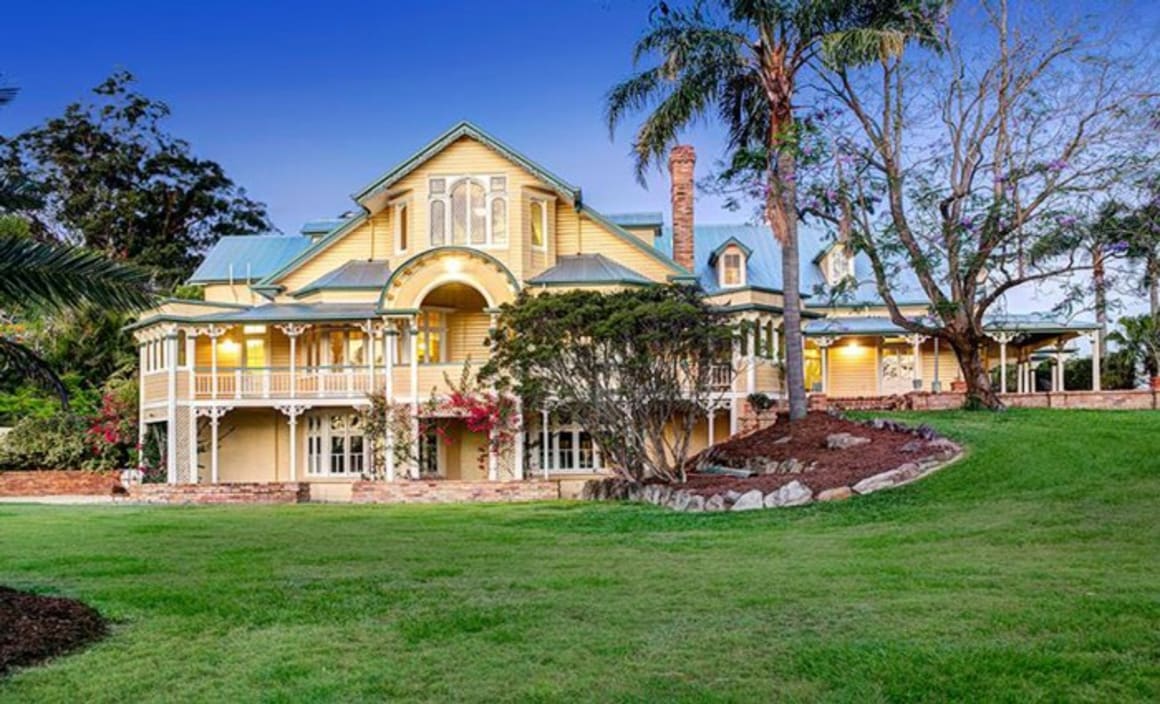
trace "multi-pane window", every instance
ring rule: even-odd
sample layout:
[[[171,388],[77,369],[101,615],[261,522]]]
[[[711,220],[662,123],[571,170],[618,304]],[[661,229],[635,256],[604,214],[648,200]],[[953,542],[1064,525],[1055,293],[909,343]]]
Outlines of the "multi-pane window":
[[[360,476],[366,468],[367,446],[361,418],[358,414],[324,412],[307,415],[307,474],[319,476]]]
[[[585,472],[598,470],[603,466],[599,451],[591,435],[579,426],[566,420],[552,424],[548,435],[547,458],[543,456],[543,447],[535,455],[535,461],[542,468],[545,461],[550,470],[566,472],[571,471]]]
[[[721,259],[721,285],[727,287],[739,286],[743,285],[742,258],[740,252],[726,252]]]
[[[429,225],[431,246],[453,245],[490,246],[507,244],[507,225],[506,176],[482,177],[466,176],[455,179],[441,177],[431,179],[429,183],[431,215]]]
[[[422,310],[417,317],[417,338],[415,346],[418,364],[433,364],[447,361],[447,316],[442,311],[430,310]],[[398,336],[398,346],[396,358],[403,364],[409,364],[411,360],[411,329],[405,329],[402,335]]]
[[[440,464],[439,460],[440,440],[437,429],[431,427],[425,429],[420,438],[419,444],[418,461],[420,476],[425,477],[435,477],[440,475]]]

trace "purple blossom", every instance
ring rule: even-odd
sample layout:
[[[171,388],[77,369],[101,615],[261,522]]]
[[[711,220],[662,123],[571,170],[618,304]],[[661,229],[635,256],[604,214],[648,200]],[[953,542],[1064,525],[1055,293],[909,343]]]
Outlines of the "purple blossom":
[[[1127,253],[1129,246],[1128,241],[1120,241],[1107,245],[1106,250],[1109,254],[1118,255]]]
[[[1059,225],[1063,227],[1071,227],[1077,224],[1078,218],[1072,215],[1064,215],[1066,216],[1061,216],[1058,220]]]
[[[812,155],[814,150],[813,146],[809,143],[802,145],[801,150],[802,155],[807,156],[807,157]]]
[[[963,217],[960,222],[960,226],[964,229],[969,232],[974,232],[974,224],[972,219],[968,216],[969,217]]]
[[[1050,162],[1047,166],[1048,170],[1054,173],[1059,173],[1068,167],[1068,163],[1062,159],[1057,159]]]
[[[825,197],[827,201],[832,202],[837,199],[837,192],[832,189],[827,189],[825,192]]]

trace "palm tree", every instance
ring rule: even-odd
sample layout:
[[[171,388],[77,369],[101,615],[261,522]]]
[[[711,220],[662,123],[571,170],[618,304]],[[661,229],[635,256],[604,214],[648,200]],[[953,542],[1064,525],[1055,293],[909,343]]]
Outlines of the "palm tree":
[[[1109,333],[1108,340],[1114,342],[1132,359],[1134,367],[1142,370],[1145,377],[1149,379],[1160,377],[1160,320],[1149,315],[1123,317],[1119,321],[1120,331]]]
[[[639,180],[652,163],[659,165],[684,128],[713,114],[726,128],[733,170],[741,164],[760,179],[764,188],[763,214],[782,250],[786,371],[791,421],[805,417],[807,410],[802,349],[797,200],[795,178],[797,164],[795,111],[799,74],[824,53],[851,64],[879,53],[900,51],[907,35],[902,28],[914,25],[915,17],[905,12],[914,2],[839,0],[697,0],[688,10],[675,10],[660,1],[650,16],[650,28],[634,47],[634,66],[654,55],[659,61],[616,85],[607,95],[606,116],[611,131],[631,113],[651,110],[634,136],[633,148]]]
[[[71,246],[56,246],[9,232],[1,232],[0,237],[0,317],[5,318],[16,308],[25,313],[51,313],[85,305],[124,310],[138,309],[147,305],[149,299],[147,274],[135,268],[115,263],[94,252]],[[58,376],[40,356],[16,337],[0,333],[0,363],[52,389],[60,397],[63,408],[68,406],[67,391]],[[0,214],[29,205],[27,186],[0,181]],[[0,107],[10,102],[17,92],[14,88],[0,88]]]

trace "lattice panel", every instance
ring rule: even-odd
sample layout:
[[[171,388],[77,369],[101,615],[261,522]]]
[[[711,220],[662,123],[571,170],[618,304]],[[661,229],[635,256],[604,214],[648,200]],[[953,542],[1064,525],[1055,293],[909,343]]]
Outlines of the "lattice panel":
[[[176,410],[176,431],[177,437],[176,458],[176,474],[178,483],[189,483],[193,481],[190,470],[191,409],[187,407],[178,406]]]

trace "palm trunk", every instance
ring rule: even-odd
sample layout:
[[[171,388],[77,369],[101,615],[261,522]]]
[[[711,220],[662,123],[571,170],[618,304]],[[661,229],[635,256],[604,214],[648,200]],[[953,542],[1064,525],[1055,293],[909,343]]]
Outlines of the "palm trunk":
[[[804,380],[804,368],[801,320],[800,273],[797,224],[795,173],[795,158],[790,150],[784,149],[780,151],[778,171],[782,181],[780,189],[775,193],[780,193],[784,230],[781,234],[782,264],[783,315],[785,337],[786,382],[789,404],[789,416],[791,421],[804,418],[809,410]]]

